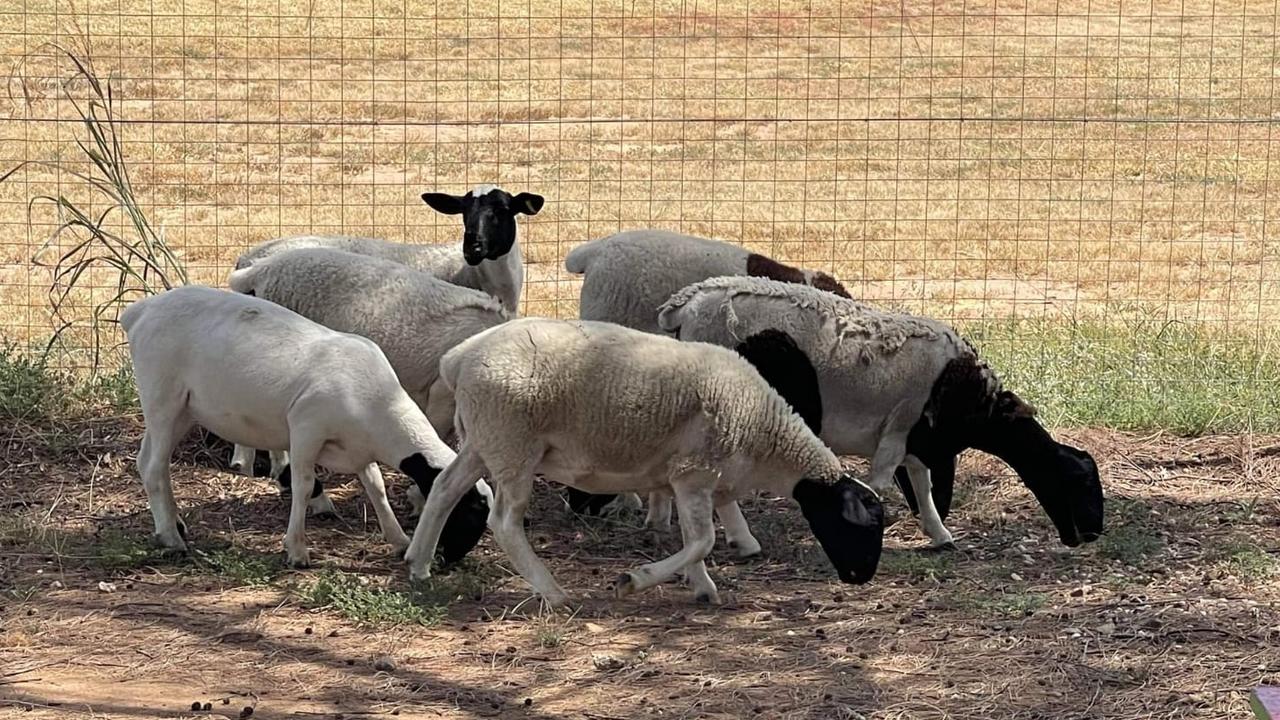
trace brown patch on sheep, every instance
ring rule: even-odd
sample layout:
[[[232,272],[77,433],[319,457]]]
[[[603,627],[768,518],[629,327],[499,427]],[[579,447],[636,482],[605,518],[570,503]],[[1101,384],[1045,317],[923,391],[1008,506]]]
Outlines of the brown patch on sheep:
[[[832,275],[819,271],[815,272],[811,283],[814,288],[826,291],[847,299],[852,299],[852,297],[845,287],[837,280]]]
[[[759,254],[752,253],[748,255],[746,269],[748,275],[755,277],[761,277],[787,283],[804,284],[806,279],[804,273],[800,270]]]

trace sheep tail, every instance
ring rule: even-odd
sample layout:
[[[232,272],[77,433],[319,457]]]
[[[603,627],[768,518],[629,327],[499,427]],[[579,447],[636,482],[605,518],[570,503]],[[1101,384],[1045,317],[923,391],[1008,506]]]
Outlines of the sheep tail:
[[[119,323],[127,335],[142,313],[148,297],[130,303],[119,316]]]
[[[565,267],[568,272],[574,274],[584,274],[589,268],[592,260],[595,255],[598,248],[598,242],[591,241],[583,244],[573,249],[566,255],[565,262]]]

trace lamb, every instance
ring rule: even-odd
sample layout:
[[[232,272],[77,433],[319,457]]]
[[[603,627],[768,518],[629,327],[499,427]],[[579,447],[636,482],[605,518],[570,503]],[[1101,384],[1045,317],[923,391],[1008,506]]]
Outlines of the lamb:
[[[787,282],[808,284],[849,298],[849,293],[836,279],[823,272],[797,269],[732,244],[668,231],[643,229],[625,231],[580,245],[568,253],[564,264],[569,272],[585,276],[580,298],[580,319],[611,322],[650,333],[662,334],[657,322],[657,310],[672,294],[689,285],[711,277],[744,275],[768,277]],[[577,512],[597,514],[614,500],[611,496],[592,496],[569,489],[569,504]],[[638,499],[626,498],[628,504],[639,505]]]
[[[427,245],[409,245],[371,238],[330,235],[306,235],[281,238],[263,243],[251,249],[238,259],[235,269],[244,269],[265,258],[284,251],[303,248],[330,248],[392,260],[464,287],[480,290],[498,299],[509,313],[517,313],[523,282],[523,264],[517,237],[516,215],[536,215],[545,203],[542,196],[530,193],[511,194],[493,185],[481,185],[461,196],[438,193],[425,193],[420,197],[431,208],[443,214],[463,216],[464,231],[461,253],[455,244]]]
[[[1035,410],[1004,386],[971,345],[949,327],[934,320],[883,311],[807,287],[761,278],[714,278],[683,289],[661,307],[658,324],[681,339],[737,348],[794,405],[805,408],[818,434],[837,454],[857,454],[871,459],[870,486],[879,493],[887,488],[900,464],[906,468],[922,525],[933,546],[950,546],[953,540],[935,505],[931,474],[941,473],[948,505],[956,455],[970,447],[995,455],[1009,464],[1041,503],[1067,547],[1095,540],[1103,530],[1103,493],[1096,464],[1087,452],[1056,442],[1034,419]],[[817,372],[819,392],[784,388],[793,368],[811,363]]]
[[[426,415],[438,434],[447,438],[453,424],[453,393],[438,383],[440,357],[464,339],[508,320],[510,314],[493,298],[477,290],[457,286],[390,260],[324,248],[291,250],[273,255],[232,273],[227,281],[232,290],[276,303],[333,330],[360,335],[373,341],[385,354],[405,390]],[[421,500],[411,488],[409,496],[417,511]]]
[[[842,582],[863,583],[873,578],[883,542],[883,509],[874,491],[843,472],[836,457],[749,364],[731,351],[700,343],[684,343],[607,323],[528,318],[509,322],[471,337],[447,353],[441,361],[441,377],[457,396],[456,425],[463,439],[457,460],[443,473],[420,518],[408,553],[411,577],[426,577],[446,513],[482,475],[491,478],[495,499],[489,522],[495,537],[521,574],[550,606],[563,605],[568,597],[529,545],[521,523],[531,495],[534,474],[588,491],[610,492],[670,489],[679,511],[684,547],[672,556],[619,575],[615,589],[619,597],[659,584],[683,568],[699,601],[718,602],[718,594],[703,561],[715,542],[712,508],[720,515],[731,538],[746,527],[730,519],[734,499],[758,489],[794,496]]]
[[[290,451],[292,502],[284,545],[290,566],[305,567],[310,561],[305,535],[305,516],[317,463],[336,472],[357,474],[371,502],[385,539],[399,552],[410,544],[391,509],[377,461],[398,467],[427,495],[437,474],[456,457],[400,385],[383,352],[369,339],[330,330],[269,301],[207,287],[184,286],[135,302],[122,313],[146,427],[137,462],[151,508],[158,541],[165,547],[185,552],[187,531],[178,513],[171,486],[170,459],[176,445],[195,423],[233,442]],[[486,485],[459,492],[467,496],[448,520],[442,552],[448,562],[464,555],[479,541],[487,521]],[[261,344],[253,339],[266,336],[273,341]]]

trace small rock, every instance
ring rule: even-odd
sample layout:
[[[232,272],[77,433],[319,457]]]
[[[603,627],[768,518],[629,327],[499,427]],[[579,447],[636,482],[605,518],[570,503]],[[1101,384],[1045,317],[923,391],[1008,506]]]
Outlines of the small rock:
[[[253,708],[249,706],[244,706],[238,716],[243,720],[252,716],[254,712]]]
[[[604,632],[606,628],[602,626],[592,622],[587,622],[584,626],[587,631],[591,633],[596,634]]]
[[[212,703],[208,702],[205,702],[202,707],[203,712],[210,712],[212,709]]]
[[[1011,573],[1010,579],[1016,582],[1022,582],[1023,580],[1022,576],[1017,573]]]
[[[532,706],[533,702],[533,698],[525,698],[523,702],[524,706],[528,707]]]
[[[198,701],[193,701],[190,706],[191,711],[196,712],[201,711],[202,704]]]
[[[617,670],[623,668],[626,664],[624,660],[613,655],[605,653],[594,653],[592,656],[592,664],[597,670],[606,671]]]
[[[1109,636],[1115,633],[1116,625],[1112,622],[1107,622],[1100,625],[1096,628],[1097,632],[1103,635]]]
[[[115,593],[117,589],[116,584],[104,581],[100,581],[98,584],[98,588],[100,592],[107,593]]]
[[[304,634],[308,635],[312,635],[314,631],[312,627],[308,626],[304,628]]]
[[[396,665],[393,659],[389,656],[384,655],[377,658],[373,664],[374,669],[383,672],[391,672],[396,669]]]
[[[50,583],[50,590],[60,590],[64,588],[63,582],[55,580]]]

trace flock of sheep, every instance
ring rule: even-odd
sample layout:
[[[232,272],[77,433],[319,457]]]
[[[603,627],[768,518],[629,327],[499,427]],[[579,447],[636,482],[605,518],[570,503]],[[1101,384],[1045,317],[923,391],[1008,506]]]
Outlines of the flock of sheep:
[[[957,454],[970,447],[991,453],[1010,465],[1040,502],[1066,546],[1093,541],[1103,530],[1103,496],[1097,467],[1088,453],[1057,442],[1035,421],[1033,409],[1003,385],[968,342],[936,320],[885,311],[854,301],[836,278],[792,267],[732,245],[663,231],[631,230],[578,246],[564,260],[569,271],[584,276],[579,321],[515,317],[524,278],[515,217],[539,213],[544,198],[483,185],[462,196],[426,193],[422,200],[439,213],[463,215],[463,245],[419,246],[340,236],[299,236],[266,242],[241,256],[225,290],[190,285],[138,301],[122,313],[146,426],[138,461],[160,543],[185,551],[187,534],[172,493],[169,461],[177,444],[195,423],[236,444],[232,467],[251,469],[256,448],[271,451],[272,471],[292,504],[284,544],[290,565],[308,565],[305,516],[334,508],[315,476],[315,465],[359,477],[388,543],[405,554],[413,578],[428,577],[434,558],[451,564],[472,550],[488,527],[515,567],[549,605],[564,604],[568,596],[531,548],[522,523],[537,476],[568,486],[570,507],[588,514],[647,495],[647,526],[669,529],[673,499],[684,544],[673,556],[623,572],[614,586],[620,596],[684,575],[699,601],[720,601],[703,561],[715,545],[714,512],[733,551],[744,557],[761,552],[736,501],[759,490],[793,497],[842,582],[863,583],[875,576],[885,527],[881,496],[896,480],[934,548],[953,544],[947,526]],[[410,538],[391,509],[379,463],[396,467],[414,482],[407,491],[419,523]],[[858,455],[871,460],[866,483],[844,470],[837,455]]]

